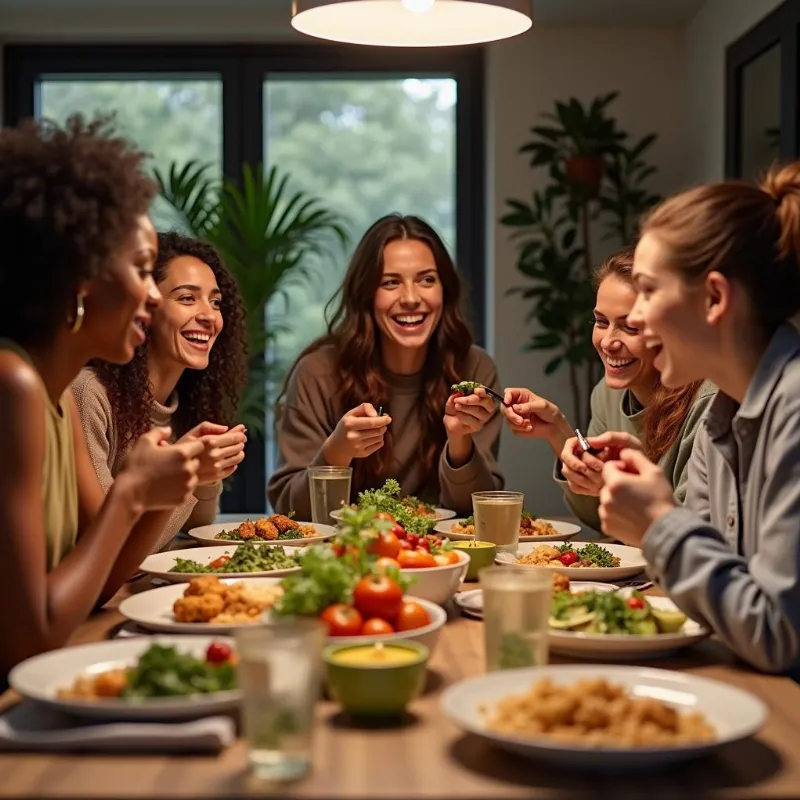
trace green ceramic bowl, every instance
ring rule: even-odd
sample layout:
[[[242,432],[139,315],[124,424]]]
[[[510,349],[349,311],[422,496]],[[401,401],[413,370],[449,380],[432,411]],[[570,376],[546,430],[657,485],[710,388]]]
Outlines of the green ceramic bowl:
[[[323,651],[326,688],[329,696],[355,717],[388,717],[400,715],[409,703],[420,694],[424,686],[429,650],[424,644],[411,640],[403,640],[379,645],[383,648],[383,656],[373,658],[376,644],[330,644]],[[344,658],[356,658],[363,653],[365,659],[357,663],[345,662]],[[391,656],[396,653],[403,658],[396,662]]]
[[[470,563],[466,575],[466,580],[477,580],[479,570],[485,567],[493,565],[497,551],[495,543],[479,541],[465,540],[452,542],[452,547],[462,551],[470,557]]]

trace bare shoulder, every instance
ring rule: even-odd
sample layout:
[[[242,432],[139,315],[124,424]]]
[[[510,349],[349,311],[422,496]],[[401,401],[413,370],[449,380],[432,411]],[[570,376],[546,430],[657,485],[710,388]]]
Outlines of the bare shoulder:
[[[31,364],[15,352],[6,350],[0,350],[0,400],[8,411],[16,405],[22,406],[30,405],[32,411],[45,409],[45,398],[41,378]]]

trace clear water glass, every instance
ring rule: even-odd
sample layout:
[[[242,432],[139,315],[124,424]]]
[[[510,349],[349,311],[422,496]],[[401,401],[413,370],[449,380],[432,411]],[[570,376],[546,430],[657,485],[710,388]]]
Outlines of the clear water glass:
[[[352,467],[313,466],[307,468],[313,524],[331,524],[330,512],[339,510],[350,502]]]

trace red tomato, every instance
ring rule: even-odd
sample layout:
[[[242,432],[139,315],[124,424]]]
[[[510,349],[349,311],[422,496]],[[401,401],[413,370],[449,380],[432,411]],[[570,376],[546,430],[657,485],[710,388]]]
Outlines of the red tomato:
[[[362,617],[357,609],[342,603],[329,606],[325,609],[319,617],[328,627],[329,636],[355,636],[360,634],[363,622]]]
[[[561,555],[559,559],[564,566],[569,566],[579,561],[577,554],[573,551],[566,551]]]
[[[421,549],[429,553],[431,548],[430,543],[426,537],[422,537],[418,542],[417,549]]]
[[[416,548],[419,542],[420,538],[417,534],[407,533],[405,541],[408,541],[412,548]]]
[[[403,550],[411,550],[413,549],[410,543],[405,539],[404,539],[400,541],[401,552]]]
[[[395,623],[395,627],[398,632],[410,630],[426,626],[430,623],[430,618],[426,609],[419,604],[413,601],[404,601]]]
[[[396,559],[392,558],[384,557],[380,557],[376,563],[376,567],[379,572],[383,572],[391,568],[400,569],[400,564]]]
[[[228,562],[230,561],[230,556],[226,555],[223,555],[218,558],[211,562],[210,562],[209,566],[213,569],[218,569],[224,566]]]
[[[378,617],[384,619],[391,620],[399,613],[403,600],[403,591],[399,584],[385,575],[370,575],[360,580],[353,591],[354,606],[367,618]]]
[[[437,563],[440,566],[459,563],[459,559],[457,553],[453,549],[448,551],[442,551],[433,556]]]
[[[635,610],[640,610],[645,608],[645,604],[642,598],[634,596],[626,598],[626,604],[628,608]]]
[[[394,629],[390,623],[383,619],[377,618],[371,618],[365,622],[361,631],[362,635],[382,635],[394,633]]]
[[[367,548],[367,552],[371,554],[375,554],[381,557],[393,558],[396,557],[400,550],[400,540],[391,532],[381,532],[372,540]]]
[[[221,664],[230,660],[232,655],[232,650],[230,646],[223,642],[213,641],[208,647],[206,653],[206,661],[210,663]]]
[[[406,532],[404,528],[397,522],[391,532],[400,540],[404,540],[406,536]]]
[[[437,565],[433,556],[429,553],[423,550],[401,550],[397,559],[400,564],[401,568],[407,569],[432,567]]]

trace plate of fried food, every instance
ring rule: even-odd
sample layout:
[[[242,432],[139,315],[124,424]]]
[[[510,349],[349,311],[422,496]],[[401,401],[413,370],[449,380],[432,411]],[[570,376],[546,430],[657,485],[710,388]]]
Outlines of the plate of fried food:
[[[174,584],[138,593],[127,598],[120,604],[119,610],[127,619],[148,630],[171,633],[217,634],[229,633],[238,628],[263,622],[265,615],[283,594],[279,578],[222,579],[215,575],[203,575],[191,579],[188,583]]]
[[[280,577],[300,571],[300,559],[306,550],[298,547],[280,546],[263,542],[256,544],[252,539],[241,544],[224,547],[200,547],[160,552],[148,556],[140,566],[140,570],[156,578],[173,583],[186,582],[201,575],[213,574],[228,578],[261,577]]]
[[[635,576],[645,570],[647,563],[641,550],[629,546],[614,544],[598,544],[593,542],[577,543],[557,541],[544,544],[526,543],[520,544],[515,552],[502,552],[497,554],[495,562],[502,565],[550,568],[567,574],[571,577],[590,581],[611,582]]]
[[[241,543],[247,541],[266,542],[288,546],[304,546],[321,543],[333,537],[337,529],[330,525],[296,521],[291,514],[287,515],[273,514],[269,516],[221,524],[214,524],[193,528],[188,532],[191,537],[205,546],[216,546],[226,542]]]
[[[578,535],[581,530],[580,526],[566,522],[535,517],[527,512],[523,511],[521,519],[519,541],[524,543],[533,542],[565,541]],[[434,528],[436,532],[444,534],[452,540],[469,540],[475,538],[474,521],[474,516],[459,518],[438,522]]]
[[[158,636],[124,638],[58,649],[29,658],[12,669],[8,679],[11,687],[22,696],[76,716],[108,720],[169,720],[192,719],[233,711],[241,701],[236,672],[237,656],[232,639],[224,637],[198,636]]]
[[[756,734],[767,718],[767,709],[763,702],[749,693],[728,684],[692,674],[633,666],[560,664],[549,666],[497,671],[463,680],[446,689],[441,699],[442,711],[460,728],[512,753],[572,768],[622,770],[641,769],[691,759]]]

